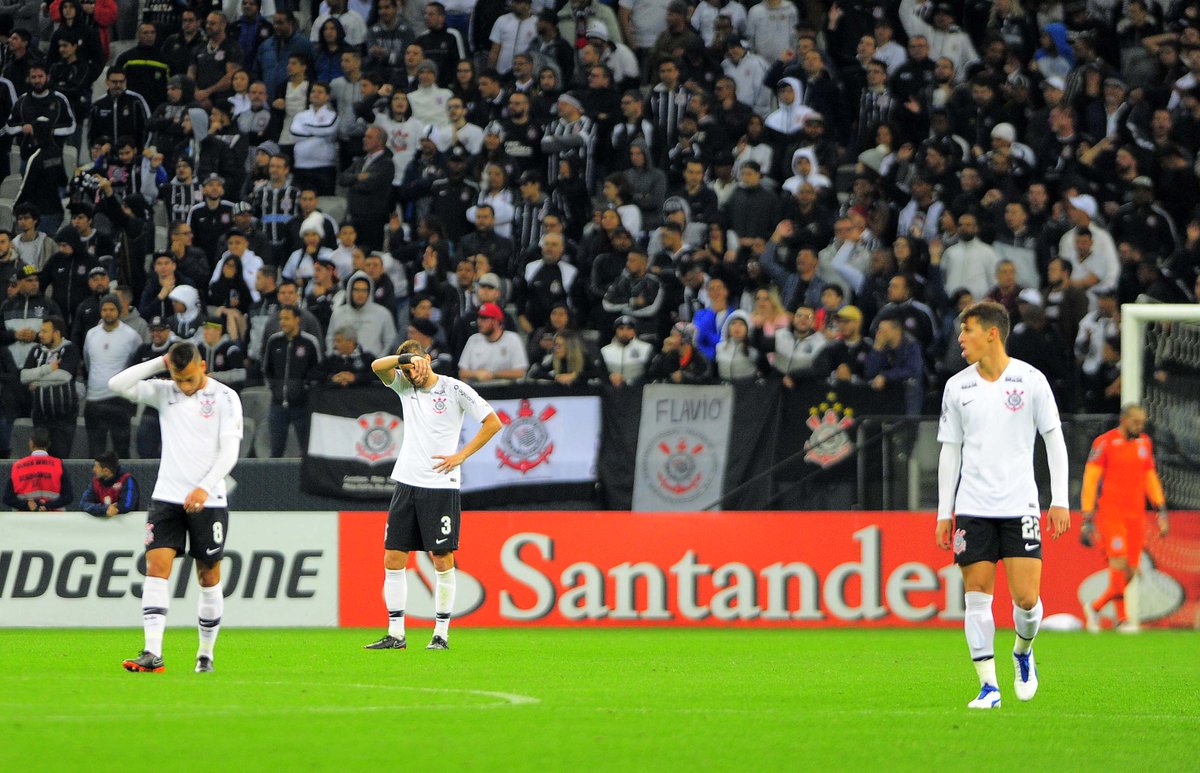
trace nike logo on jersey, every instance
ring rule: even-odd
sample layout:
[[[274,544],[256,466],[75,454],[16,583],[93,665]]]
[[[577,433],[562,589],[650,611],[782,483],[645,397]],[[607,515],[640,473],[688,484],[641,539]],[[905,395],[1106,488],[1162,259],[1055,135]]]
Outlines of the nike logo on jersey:
[[[444,538],[436,540],[435,544],[440,545],[448,541],[448,538]]]
[[[205,550],[206,555],[214,555],[222,549],[219,547],[213,548]]]
[[[962,407],[965,407],[969,405],[974,402],[974,399],[970,400],[969,400],[962,403]]]
[[[1040,546],[1036,543],[1025,543],[1024,547],[1025,551],[1029,552],[1035,550]]]

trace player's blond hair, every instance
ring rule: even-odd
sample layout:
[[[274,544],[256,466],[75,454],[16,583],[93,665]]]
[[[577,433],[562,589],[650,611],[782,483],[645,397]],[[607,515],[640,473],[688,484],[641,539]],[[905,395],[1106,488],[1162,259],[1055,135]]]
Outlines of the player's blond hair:
[[[425,350],[420,343],[413,339],[409,339],[400,344],[396,351],[396,355],[409,354],[426,354]]]

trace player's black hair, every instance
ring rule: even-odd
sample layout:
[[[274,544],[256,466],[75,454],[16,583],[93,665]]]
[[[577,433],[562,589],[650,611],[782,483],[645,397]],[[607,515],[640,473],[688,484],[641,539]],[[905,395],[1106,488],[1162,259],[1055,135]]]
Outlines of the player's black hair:
[[[1010,317],[1004,306],[993,301],[982,301],[974,304],[963,311],[959,317],[960,324],[964,324],[970,319],[975,319],[980,326],[985,329],[994,327],[998,330],[1002,344],[1006,343],[1011,327]]]
[[[193,343],[184,341],[173,344],[168,351],[167,356],[170,369],[177,372],[185,369],[194,361],[199,359],[199,353],[197,347]]]
[[[299,318],[301,315],[300,308],[294,304],[282,304],[277,312],[281,314],[286,311]]]
[[[112,451],[105,451],[94,457],[94,461],[104,468],[112,472],[117,472],[120,466],[120,460],[116,453]]]

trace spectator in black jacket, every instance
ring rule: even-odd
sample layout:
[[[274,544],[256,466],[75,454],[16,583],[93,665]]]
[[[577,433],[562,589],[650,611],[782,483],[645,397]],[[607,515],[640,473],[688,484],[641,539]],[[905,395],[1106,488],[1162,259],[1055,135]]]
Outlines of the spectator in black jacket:
[[[66,322],[61,316],[50,316],[43,321],[38,336],[39,344],[29,352],[20,375],[21,383],[30,387],[32,402],[31,417],[35,427],[45,427],[50,433],[49,453],[60,458],[69,458],[74,439],[78,411],[74,380],[82,361],[81,350],[77,345],[65,338]]]
[[[130,472],[122,470],[118,456],[113,452],[107,451],[95,456],[93,468],[93,478],[90,484],[84,491],[79,503],[81,510],[95,517],[106,518],[125,513],[138,509],[140,504],[140,490],[136,480]]]
[[[371,366],[376,354],[364,351],[358,342],[356,328],[348,325],[334,331],[332,349],[320,369],[322,383],[343,388],[347,387],[368,385],[374,382]]]
[[[144,147],[148,138],[151,107],[143,97],[135,91],[128,90],[128,76],[124,71],[115,66],[109,69],[106,78],[107,94],[95,102],[89,114],[89,142],[93,142],[101,135],[113,138],[131,137],[135,142],[136,147]]]
[[[67,98],[50,88],[48,66],[38,61],[30,65],[28,75],[29,90],[18,99],[9,118],[6,130],[10,135],[20,136],[21,158],[26,161],[38,147],[34,131],[35,123],[38,117],[48,118],[51,133],[59,145],[75,134],[76,126],[75,116]]]
[[[62,223],[64,215],[61,198],[59,194],[60,188],[66,186],[68,178],[64,165],[61,146],[52,136],[50,119],[44,115],[35,119],[34,130],[35,149],[28,158],[20,189],[14,201],[16,205],[29,203],[37,207],[40,216],[38,227],[43,232],[54,233]]]
[[[77,229],[72,226],[63,226],[55,235],[55,241],[59,250],[52,256],[42,271],[41,280],[43,291],[48,293],[61,309],[68,310],[67,322],[71,321],[74,311],[85,298],[91,294],[89,287],[89,270],[94,263],[83,246]]]
[[[301,319],[299,307],[289,305],[281,307],[278,316],[280,331],[267,340],[263,366],[263,376],[272,393],[272,402],[269,413],[269,424],[272,458],[280,458],[285,454],[289,429],[294,424],[302,453],[307,450],[310,419],[307,404],[308,388],[319,379],[322,360],[322,345],[316,337],[301,330]]]
[[[87,115],[91,101],[93,74],[91,64],[79,57],[79,47],[75,41],[69,37],[60,39],[57,43],[57,49],[60,56],[49,68],[51,89],[65,97],[77,119],[75,130],[70,139],[72,145],[78,145],[82,132],[82,117]]]
[[[120,55],[113,66],[125,73],[129,90],[142,96],[151,112],[165,101],[167,84],[170,74],[170,65],[158,41],[158,30],[153,23],[143,21],[137,27],[137,45]]]
[[[391,183],[395,173],[391,152],[386,148],[387,136],[383,129],[378,126],[367,126],[362,139],[364,155],[355,159],[348,169],[341,174],[338,182],[348,189],[348,212],[358,234],[358,242],[366,250],[377,250],[383,246],[384,227],[391,212]]]
[[[680,384],[704,384],[713,382],[713,369],[711,361],[695,345],[695,327],[689,323],[680,323],[674,325],[663,343],[661,351],[654,357],[647,370],[647,380]]]

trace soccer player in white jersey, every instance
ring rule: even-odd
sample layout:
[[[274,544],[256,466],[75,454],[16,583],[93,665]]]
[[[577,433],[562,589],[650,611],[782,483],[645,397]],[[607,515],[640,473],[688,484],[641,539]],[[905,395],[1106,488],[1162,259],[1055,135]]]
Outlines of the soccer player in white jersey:
[[[162,644],[170,595],[168,584],[174,558],[189,546],[200,584],[199,617],[199,644],[195,672],[213,672],[213,653],[224,606],[219,565],[226,543],[228,516],[225,478],[236,464],[244,426],[241,402],[235,391],[207,376],[205,363],[192,342],[174,343],[166,355],[128,368],[109,379],[109,386],[116,394],[158,410],[162,437],[161,463],[147,518],[145,542],[147,567],[142,596],[145,645],[139,656],[123,661],[124,669],[133,672],[163,672]],[[171,379],[153,378],[165,368]]]
[[[427,650],[448,650],[448,629],[455,596],[454,552],[459,548],[461,463],[484,446],[503,426],[496,414],[474,389],[460,380],[432,373],[429,357],[417,341],[407,340],[398,347],[397,354],[374,360],[371,370],[403,400],[404,432],[400,453],[390,478],[397,482],[390,505],[385,533],[385,575],[383,594],[389,617],[388,634],[365,649],[406,649],[404,613],[407,597],[406,565],[409,551],[428,551],[436,568],[435,599],[435,630]],[[462,449],[456,451],[465,414],[482,423],[480,430]]]
[[[943,550],[952,548],[965,582],[965,635],[981,686],[978,696],[967,705],[971,708],[999,708],[1002,702],[996,675],[993,643],[995,631],[992,606],[997,561],[1003,559],[1012,600],[1016,636],[1013,653],[1016,696],[1026,702],[1034,697],[1039,682],[1032,646],[1043,616],[1043,606],[1039,596],[1042,566],[1039,499],[1034,475],[1033,454],[1036,434],[1041,433],[1047,449],[1051,479],[1050,536],[1056,539],[1069,529],[1067,452],[1054,397],[1043,374],[1027,363],[1009,357],[1004,349],[1011,323],[1003,305],[981,301],[961,313],[960,347],[969,366],[948,380],[945,388],[938,437],[941,444],[936,542]]]

